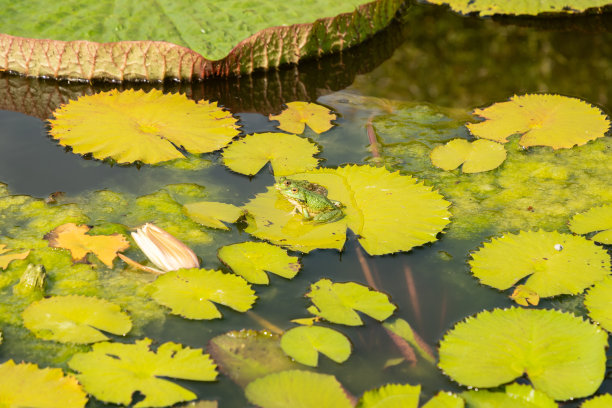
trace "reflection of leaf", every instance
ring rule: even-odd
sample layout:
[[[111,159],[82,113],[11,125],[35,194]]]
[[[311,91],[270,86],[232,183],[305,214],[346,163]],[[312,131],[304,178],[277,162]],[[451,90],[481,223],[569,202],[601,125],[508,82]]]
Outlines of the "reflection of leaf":
[[[87,236],[86,232],[91,228],[85,225],[78,226],[73,223],[68,223],[59,226],[44,237],[49,241],[49,246],[57,248],[62,248],[70,250],[73,261],[82,261],[89,252],[93,253],[105,264],[110,268],[112,268],[114,258],[118,255],[116,253],[129,248],[129,243],[125,237],[120,234]]]
[[[569,229],[576,234],[587,234],[593,232],[600,231],[591,238],[594,241],[608,245],[612,245],[612,205],[605,205],[598,207],[592,208],[583,213],[577,214],[570,220]]]
[[[602,395],[596,396],[590,399],[583,402],[580,406],[580,408],[609,408],[612,404],[612,394],[604,394]]]
[[[184,204],[184,210],[187,216],[198,223],[208,227],[229,230],[229,228],[222,222],[233,223],[242,215],[242,211],[240,208],[230,204],[218,202],[196,202],[192,203]]]
[[[597,283],[590,289],[588,291],[585,297],[584,304],[587,308],[589,312],[589,316],[595,321],[599,323],[603,328],[612,333],[612,277],[608,276],[605,279]]]
[[[125,335],[130,331],[132,326],[130,318],[120,310],[119,306],[106,300],[90,297],[71,295],[72,296],[51,297],[33,303],[23,311],[24,325],[38,337],[47,340],[53,340],[66,343],[91,343],[109,339],[100,330],[119,335]]]
[[[151,285],[153,292],[151,296],[159,303],[171,308],[171,313],[180,315],[190,319],[213,319],[223,317],[213,302],[221,304],[238,311],[243,312],[251,308],[256,298],[254,292],[244,279],[238,276],[215,270],[197,269],[183,269],[160,275]]]
[[[10,263],[14,260],[20,260],[24,259],[28,256],[30,251],[28,250],[24,252],[16,253],[12,253],[6,254],[6,252],[12,251],[6,247],[6,245],[0,243],[0,268],[6,269]]]
[[[145,398],[133,407],[161,407],[196,398],[194,393],[167,380],[158,377],[168,377],[200,381],[215,381],[217,374],[214,364],[208,355],[203,354],[201,349],[193,349],[170,342],[160,345],[155,352],[148,350],[152,340],[146,338],[133,344],[111,343],[96,343],[90,352],[75,354],[68,363],[70,368],[81,373],[76,375],[87,391],[101,401],[125,405],[130,405],[133,392],[140,391]]]
[[[511,97],[510,101],[497,103],[483,109],[476,109],[473,113],[487,119],[483,122],[466,125],[474,136],[504,143],[508,141],[507,137],[517,134],[522,134],[520,145],[524,147],[537,146],[550,146],[555,149],[564,148],[570,148],[604,136],[610,125],[609,121],[600,109],[596,108],[581,100],[557,95],[523,95]]]
[[[215,337],[209,342],[208,350],[218,364],[221,371],[242,387],[254,380],[271,373],[297,368],[298,364],[294,363],[285,355],[280,346],[280,336],[266,332],[250,330],[242,330],[240,331],[232,331]]]
[[[270,120],[275,120],[279,121],[278,128],[287,132],[297,134],[302,134],[307,124],[315,133],[323,133],[333,127],[331,121],[336,119],[336,115],[330,112],[328,108],[314,103],[304,102],[291,102],[287,104],[287,108],[278,115],[270,115]]]
[[[314,367],[318,366],[318,356],[319,352],[325,355],[337,363],[342,363],[347,360],[351,353],[351,344],[347,337],[341,333],[330,328],[318,326],[299,326],[291,329],[284,333],[281,339],[281,346],[284,352],[298,362],[302,364]]]
[[[363,323],[356,311],[359,311],[377,320],[382,321],[389,317],[396,308],[389,300],[387,295],[370,289],[365,286],[353,282],[341,283],[333,283],[327,279],[322,279],[311,285],[311,291],[305,295],[310,298],[314,305],[309,308],[310,312],[331,322],[353,326],[363,325]]]
[[[147,163],[155,163],[185,157],[176,147],[182,147],[189,152],[198,153],[212,152],[225,146],[238,133],[236,120],[230,113],[219,108],[216,103],[201,102],[197,103],[179,94],[165,94],[157,90],[152,90],[148,93],[141,91],[113,91],[84,96],[61,107],[54,112],[55,119],[50,120],[51,127],[50,134],[64,146],[70,146],[73,152],[81,154],[91,153],[97,159],[113,158],[120,163],[130,163],[136,161]]]
[[[233,272],[241,276],[249,282],[256,284],[269,284],[269,279],[265,271],[268,271],[288,279],[292,279],[300,269],[300,265],[297,257],[289,256],[285,250],[276,246],[261,242],[244,242],[226,246],[219,249],[218,254],[219,259],[231,268]]]
[[[484,407],[507,408],[559,408],[554,400],[544,393],[538,390],[534,390],[531,386],[524,384],[519,384],[513,383],[505,387],[505,392],[493,392],[484,390],[474,391],[466,391],[461,394],[470,407]]]
[[[436,236],[449,222],[448,202],[439,194],[411,177],[389,172],[383,168],[351,165],[335,169],[319,169],[291,176],[292,179],[305,180],[326,187],[329,199],[341,201],[345,217],[338,221],[324,224],[305,221],[300,214],[290,214],[293,207],[279,192],[272,188],[251,200],[245,207],[250,214],[247,231],[257,237],[301,251],[309,251],[316,248],[343,248],[346,228],[350,228],[359,238],[359,242],[370,255],[377,255],[409,250],[415,246],[436,240]]]
[[[432,164],[437,167],[447,170],[453,170],[463,164],[462,169],[463,173],[473,173],[487,171],[498,167],[506,159],[506,151],[503,145],[488,140],[480,139],[471,143],[464,139],[454,139],[443,145],[438,146],[432,150],[431,155]]]
[[[394,408],[417,408],[420,394],[420,385],[413,386],[408,384],[389,384],[376,389],[367,391],[366,391],[361,398],[356,408],[373,408],[377,407]]]
[[[341,385],[334,376],[298,370],[289,370],[268,375],[252,382],[247,386],[245,391],[247,399],[252,403],[262,408],[320,408],[324,407],[345,408],[351,408],[352,406]]]
[[[464,14],[468,14],[477,13],[481,16],[488,16],[496,14],[535,15],[542,13],[561,13],[565,14],[582,12],[590,8],[602,7],[609,4],[609,0],[555,0],[523,1],[489,0],[426,0],[430,3],[437,4],[448,4],[455,11]]]
[[[523,284],[543,298],[563,294],[572,294],[579,293],[587,287],[600,280],[610,273],[610,258],[606,251],[582,237],[555,232],[537,231],[523,231],[518,234],[508,234],[485,243],[483,247],[473,254],[470,263],[473,274],[484,284],[503,290],[507,289],[526,276],[531,275]]]
[[[462,384],[475,387],[493,387],[509,382],[526,373],[535,388],[558,400],[582,397],[593,394],[602,382],[605,371],[607,336],[605,332],[594,325],[572,315],[552,310],[541,310],[512,308],[503,310],[485,311],[458,324],[446,334],[439,347],[439,367],[454,380]]]
[[[58,368],[49,368],[39,369],[36,364],[27,363],[15,364],[12,360],[0,365],[0,400],[3,407],[58,408],[73,408],[84,407],[87,402],[86,394],[73,376],[64,376],[62,370]]]
[[[245,137],[230,144],[223,152],[223,157],[225,165],[234,171],[242,174],[251,175],[257,174],[262,167],[270,160],[275,176],[288,175],[316,168],[319,160],[313,157],[319,150],[317,146],[306,139],[295,135],[280,133],[260,133],[245,136]]]

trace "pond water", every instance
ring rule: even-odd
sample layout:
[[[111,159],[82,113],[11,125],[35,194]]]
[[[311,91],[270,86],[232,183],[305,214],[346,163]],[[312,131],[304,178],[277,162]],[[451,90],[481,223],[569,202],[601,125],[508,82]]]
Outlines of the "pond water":
[[[174,184],[193,183],[205,187],[205,199],[242,205],[275,182],[269,164],[253,178],[237,174],[223,167],[219,152],[201,157],[189,170],[178,166],[116,165],[73,154],[48,137],[46,120],[59,104],[82,95],[110,89],[158,88],[166,92],[183,92],[193,99],[214,99],[238,116],[244,134],[277,130],[266,115],[280,112],[283,104],[294,100],[317,101],[339,112],[338,126],[320,136],[308,130],[306,136],[321,146],[324,167],[382,162],[390,169],[413,175],[439,190],[452,204],[453,221],[437,241],[404,253],[373,257],[364,253],[355,236],[350,233],[343,251],[317,250],[301,256],[302,269],[292,281],[273,276],[269,286],[255,286],[258,298],[252,311],[283,330],[295,326],[289,320],[308,316],[309,300],[303,297],[311,284],[324,277],[336,282],[359,282],[388,294],[398,308],[394,315],[407,320],[426,343],[435,348],[445,333],[459,321],[482,310],[513,306],[508,294],[480,284],[469,272],[468,256],[486,240],[507,231],[538,228],[568,232],[566,222],[574,213],[611,202],[612,178],[609,165],[612,146],[609,136],[568,152],[553,152],[548,148],[537,148],[524,153],[514,144],[505,167],[483,175],[444,174],[430,165],[427,152],[438,143],[468,135],[461,123],[472,109],[507,99],[514,94],[545,92],[577,97],[602,108],[609,116],[612,99],[612,37],[610,16],[596,16],[572,20],[498,20],[461,17],[441,8],[415,4],[391,27],[367,43],[343,54],[274,72],[236,79],[214,80],[196,84],[79,84],[29,79],[0,74],[0,175],[10,193],[41,198],[62,190],[61,204],[91,205],[97,190],[113,190],[130,199],[158,192]],[[422,402],[442,390],[461,392],[462,388],[426,362],[387,364],[402,356],[380,324],[367,317],[363,327],[334,326],[351,339],[354,354],[341,366],[321,357],[318,371],[334,375],[355,396],[389,382],[422,384]],[[265,328],[251,316],[223,308],[223,320],[193,321],[157,311],[143,315],[139,334],[119,340],[129,342],[147,335],[158,343],[172,341],[202,349],[211,338],[231,330]],[[62,347],[49,346],[10,327],[6,303],[0,316],[4,342],[0,349],[0,361],[14,359],[64,367]],[[216,383],[176,381],[206,399],[219,400],[219,407],[240,407],[249,405],[239,387],[222,374]],[[200,255],[204,268],[228,270],[214,255],[220,246],[251,239],[239,222],[228,232],[208,232],[214,241],[185,241]],[[541,308],[557,307],[584,315],[580,297],[563,296],[541,301]],[[373,116],[381,157],[374,158],[369,147],[366,123]],[[393,114],[386,114],[379,103],[363,96],[405,101]],[[529,175],[536,163],[549,170],[549,175],[561,170],[570,176]],[[3,216],[2,233],[19,231]],[[10,301],[9,285],[3,285],[0,294],[2,302]],[[608,376],[599,391],[612,392],[612,382]],[[522,202],[518,204],[509,201],[519,186]],[[58,291],[52,278],[47,291]],[[137,280],[147,281],[138,272],[131,272]],[[121,216],[115,213],[111,222],[121,222]],[[87,406],[106,406],[96,400]]]

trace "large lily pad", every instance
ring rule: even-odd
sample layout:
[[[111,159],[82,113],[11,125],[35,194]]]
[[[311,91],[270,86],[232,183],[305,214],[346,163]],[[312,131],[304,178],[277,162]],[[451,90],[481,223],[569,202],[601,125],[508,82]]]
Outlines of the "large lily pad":
[[[518,384],[514,383],[506,386],[504,392],[493,392],[485,390],[471,391],[463,392],[461,395],[469,405],[469,407],[480,408],[494,407],[497,408],[559,408],[553,399],[544,393],[538,390],[534,390],[531,386],[524,384]]]
[[[376,408],[380,407],[385,408],[417,408],[418,404],[421,386],[414,386],[407,384],[389,384],[374,390],[365,391],[356,408]]]
[[[603,280],[594,285],[591,289],[589,289],[585,298],[584,303],[589,312],[589,316],[609,332],[612,332],[612,277],[608,276]]]
[[[215,381],[217,374],[214,364],[208,355],[203,354],[202,349],[193,349],[170,342],[162,344],[154,352],[149,349],[151,339],[142,339],[133,344],[111,343],[96,343],[91,351],[74,355],[68,364],[70,368],[81,373],[76,375],[87,391],[102,401],[118,404],[129,405],[132,401],[133,393],[139,391],[144,395],[144,399],[136,403],[133,407],[161,407],[196,398],[194,393],[165,379],[158,377],[166,377],[200,381]]]
[[[605,371],[607,336],[605,332],[594,325],[572,315],[552,310],[536,310],[512,308],[504,310],[485,311],[458,324],[446,334],[440,344],[439,355],[439,367],[454,380],[465,385],[481,388],[494,387],[511,381],[526,374],[535,388],[558,400],[588,396],[595,392],[603,380]]]
[[[303,220],[301,214],[291,214],[293,206],[273,187],[258,195],[244,206],[250,215],[247,231],[257,237],[269,240],[274,243],[305,252],[318,248],[343,248],[347,226],[359,237],[359,242],[370,255],[377,255],[409,250],[413,247],[437,240],[436,236],[449,222],[448,202],[439,194],[411,177],[389,172],[383,168],[350,165],[334,169],[319,169],[291,176],[292,179],[306,180],[325,187],[328,191],[328,198],[342,202],[345,217],[336,222],[318,223]]]
[[[587,400],[580,405],[580,408],[607,408],[612,406],[612,394],[603,394]]]
[[[576,214],[570,221],[569,227],[572,232],[579,234],[589,234],[587,233],[598,232],[591,239],[597,242],[609,245],[612,245],[612,205],[603,205],[605,206],[595,207],[590,209],[584,213]]]
[[[482,16],[487,16],[497,14],[532,15],[537,15],[543,13],[552,13],[571,14],[583,12],[589,9],[603,7],[609,4],[609,0],[541,0],[537,1],[525,0],[514,0],[510,1],[502,0],[426,0],[434,4],[448,4],[455,11],[465,14],[476,13]]]
[[[219,2],[210,0],[203,2],[173,1],[126,3],[119,8],[112,1],[104,0],[94,4],[84,0],[71,0],[51,5],[42,1],[22,3],[0,2],[3,12],[0,23],[5,34],[0,34],[0,70],[15,71],[26,75],[65,78],[128,80],[161,80],[168,78],[186,80],[233,73],[249,73],[258,68],[271,68],[305,58],[342,50],[363,41],[387,25],[403,2],[399,0],[379,0],[359,6],[362,0],[347,0],[330,3],[324,0],[308,0],[280,3],[275,1],[257,0],[253,2],[233,1]]]
[[[195,202],[191,203],[185,204],[183,208],[186,215],[197,223],[204,225],[208,227],[229,230],[229,229],[223,222],[233,223],[237,221],[242,214],[242,210],[240,208],[230,204],[218,202]]]
[[[291,329],[284,333],[281,339],[281,346],[284,352],[298,362],[302,364],[314,367],[318,366],[318,356],[319,352],[325,355],[337,363],[342,363],[348,359],[351,353],[351,344],[348,338],[341,333],[330,328],[318,326],[299,326]]]

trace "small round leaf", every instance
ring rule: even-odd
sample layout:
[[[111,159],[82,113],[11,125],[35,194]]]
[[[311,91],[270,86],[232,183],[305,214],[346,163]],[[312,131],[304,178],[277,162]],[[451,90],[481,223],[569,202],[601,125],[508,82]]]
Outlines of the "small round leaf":
[[[299,326],[291,329],[284,333],[281,339],[281,346],[284,352],[298,362],[302,364],[314,367],[318,366],[318,352],[322,353],[337,363],[342,363],[347,360],[351,353],[351,344],[347,337],[341,333],[330,328],[317,326]]]

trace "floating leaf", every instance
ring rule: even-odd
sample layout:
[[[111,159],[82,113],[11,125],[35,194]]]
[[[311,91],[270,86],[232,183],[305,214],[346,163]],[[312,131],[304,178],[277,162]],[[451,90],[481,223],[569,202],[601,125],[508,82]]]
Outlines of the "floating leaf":
[[[9,249],[4,244],[0,244],[0,268],[6,269],[10,263],[14,260],[20,260],[24,259],[29,255],[30,251],[28,250],[24,252],[6,254],[6,252],[12,251]]]
[[[48,368],[40,369],[36,364],[26,363],[15,364],[12,359],[8,361],[0,365],[0,400],[3,407],[56,408],[73,408],[84,407],[87,402],[87,395],[73,376],[65,376],[60,368]]]
[[[377,389],[368,391],[364,393],[356,408],[417,408],[420,394],[420,385],[414,386],[407,384],[388,384]]]
[[[589,312],[589,316],[609,332],[612,332],[612,277],[608,276],[605,279],[597,283],[590,289],[588,291],[585,297],[584,303]]]
[[[237,121],[230,113],[207,101],[196,103],[179,94],[165,94],[158,90],[144,91],[124,91],[113,90],[81,97],[62,106],[54,112],[55,119],[49,121],[51,126],[50,134],[64,146],[70,146],[74,153],[82,154],[91,153],[96,159],[104,159],[110,157],[120,163],[131,163],[137,161],[151,164],[185,157],[177,148],[181,147],[192,153],[202,153],[215,151],[225,146],[239,133]]]
[[[213,302],[221,304],[238,311],[243,312],[250,309],[257,298],[250,286],[243,278],[232,274],[227,274],[217,270],[195,269],[182,269],[161,275],[151,285],[153,291],[151,296],[159,303],[170,308],[172,313],[180,315],[190,319],[210,319],[221,318],[222,314],[218,310]]]
[[[504,143],[508,141],[507,137],[517,134],[521,134],[520,145],[526,148],[532,146],[549,146],[554,149],[565,148],[570,148],[576,145],[583,145],[590,141],[604,136],[611,123],[600,110],[581,100],[557,95],[539,94],[531,95],[513,96],[510,101],[497,103],[483,109],[476,109],[473,113],[487,119],[483,122],[477,123],[470,123],[466,125],[474,136]]]
[[[335,330],[326,327],[316,326],[299,326],[291,329],[284,333],[281,339],[281,346],[284,352],[298,362],[302,364],[314,367],[318,366],[318,356],[319,352],[325,355],[337,363],[342,363],[348,359],[351,353],[351,344],[347,337]]]
[[[382,321],[389,317],[397,307],[389,301],[388,295],[372,290],[367,287],[353,282],[341,283],[333,283],[327,279],[322,279],[311,285],[311,291],[305,295],[310,298],[314,305],[309,308],[310,312],[331,322],[345,325],[354,326],[362,325],[363,323],[356,311],[359,311],[377,320]]]
[[[223,222],[231,223],[236,222],[243,213],[240,208],[230,204],[218,202],[195,202],[193,203],[184,204],[184,211],[188,217],[198,223],[208,227],[229,230],[229,229]]]
[[[300,268],[300,264],[297,257],[289,256],[285,250],[276,246],[261,242],[244,242],[236,244],[225,246],[219,249],[218,254],[219,259],[233,270],[237,274],[241,276],[249,282],[255,284],[269,284],[269,279],[265,270],[288,279],[292,279],[298,272]]]
[[[530,304],[535,306],[539,304],[540,297],[537,292],[534,291],[524,285],[517,285],[515,289],[510,297],[513,300],[518,304],[523,306],[527,306]]]
[[[593,8],[597,8],[609,5],[609,0],[540,0],[535,2],[529,1],[484,0],[426,0],[430,3],[437,4],[447,4],[455,11],[464,14],[468,14],[477,13],[481,16],[488,16],[496,14],[535,15],[542,13],[556,13],[569,14],[578,13]]]
[[[289,370],[268,375],[252,382],[247,386],[245,391],[247,399],[252,403],[262,408],[319,408],[324,407],[349,408],[353,406],[347,397],[341,385],[334,376],[298,370]]]
[[[383,327],[407,342],[413,347],[414,347],[421,357],[433,364],[435,364],[436,360],[434,353],[431,349],[414,331],[408,322],[403,319],[399,318],[391,322],[387,322],[383,323]]]
[[[106,265],[110,268],[112,268],[114,258],[117,256],[117,252],[125,250],[129,247],[129,243],[125,237],[120,234],[104,235],[90,235],[86,234],[90,228],[85,225],[78,226],[73,223],[68,223],[59,226],[45,236],[51,247],[68,249],[71,253],[73,260],[77,262],[83,261],[88,253],[93,253]]]
[[[463,173],[473,173],[491,170],[498,167],[506,158],[506,151],[503,145],[492,141],[480,139],[471,143],[464,139],[453,139],[444,145],[440,145],[433,149],[430,156],[433,165],[446,170],[453,170],[463,164],[462,169]]]
[[[541,391],[535,390],[529,385],[513,383],[505,387],[505,392],[492,392],[484,390],[463,392],[461,395],[469,405],[471,407],[519,408],[559,408],[553,399]]]
[[[235,172],[248,175],[256,175],[269,160],[276,176],[288,175],[312,169],[317,167],[319,160],[312,156],[320,151],[315,144],[304,138],[295,135],[282,133],[261,133],[244,136],[245,137],[230,144],[223,152],[223,157],[225,165]]]
[[[609,408],[612,404],[612,394],[604,394],[592,398],[583,402],[580,406],[580,408]]]
[[[462,398],[454,394],[447,392],[440,391],[440,392],[430,399],[427,403],[422,406],[422,408],[464,408],[465,404]]]
[[[295,134],[302,134],[305,129],[306,124],[315,132],[319,134],[325,132],[333,127],[331,121],[336,119],[336,115],[332,113],[329,109],[321,105],[315,103],[303,102],[287,102],[287,108],[278,115],[270,115],[268,119],[279,121],[278,128],[287,132]]]
[[[351,165],[334,169],[319,169],[290,176],[296,180],[305,180],[328,189],[328,198],[342,203],[345,217],[335,222],[319,223],[303,220],[302,214],[291,214],[294,206],[273,187],[269,187],[267,192],[259,194],[244,206],[249,213],[247,232],[271,242],[305,252],[318,248],[342,248],[346,237],[346,227],[350,228],[359,238],[359,242],[370,255],[378,255],[409,250],[415,246],[436,240],[436,236],[449,222],[448,202],[439,194],[411,177],[389,172],[383,168]]]
[[[235,382],[242,387],[256,379],[275,372],[298,368],[298,364],[291,361],[280,348],[280,335],[262,331],[246,330],[232,331],[215,337],[209,342],[208,349],[219,366],[220,371],[227,375]]]
[[[29,305],[22,313],[24,325],[38,337],[47,340],[53,340],[65,343],[91,343],[109,339],[100,330],[119,335],[126,335],[131,329],[132,325],[129,316],[121,311],[119,306],[106,300],[93,297],[72,295],[68,296],[59,296],[43,299]]]
[[[570,220],[569,227],[571,231],[577,234],[587,234],[593,232],[600,231],[591,238],[594,241],[608,245],[612,245],[612,205],[604,205],[604,206],[592,208],[585,212],[580,214],[577,214]]]
[[[535,388],[558,400],[588,396],[596,391],[604,378],[605,370],[607,334],[598,327],[572,315],[553,310],[541,310],[513,308],[504,310],[485,311],[458,324],[446,334],[439,347],[439,367],[458,383],[478,388],[493,387],[509,382],[526,374]]]
[[[507,234],[484,244],[477,252],[473,253],[470,263],[473,274],[484,284],[503,290],[507,289],[526,276],[530,276],[523,284],[543,298],[563,294],[574,294],[582,292],[585,288],[602,279],[610,273],[610,258],[606,251],[582,237],[555,232],[537,231],[522,231],[517,234]]]
[[[111,343],[96,343],[90,352],[75,354],[68,363],[70,368],[81,373],[76,375],[87,391],[101,401],[125,405],[131,405],[133,392],[139,391],[144,395],[144,399],[135,404],[134,407],[160,407],[172,405],[178,402],[195,399],[196,395],[192,392],[160,377],[168,377],[199,381],[214,381],[217,376],[216,367],[208,355],[203,354],[202,349],[194,349],[170,342],[160,345],[155,352],[148,350],[152,340],[146,338],[133,344]]]

